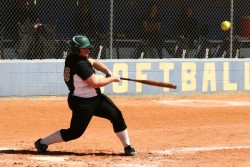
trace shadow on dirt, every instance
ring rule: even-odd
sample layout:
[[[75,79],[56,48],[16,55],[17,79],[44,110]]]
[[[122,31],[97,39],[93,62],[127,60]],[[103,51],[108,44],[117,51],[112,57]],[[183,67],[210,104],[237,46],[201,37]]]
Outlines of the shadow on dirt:
[[[36,151],[28,150],[0,150],[0,154],[15,154],[32,155],[54,155],[52,156],[59,155],[67,155],[71,156],[69,155],[78,156],[124,156],[124,154],[120,153],[122,154],[108,153],[101,152],[95,153],[79,153],[63,151],[47,151],[46,154],[40,154]]]

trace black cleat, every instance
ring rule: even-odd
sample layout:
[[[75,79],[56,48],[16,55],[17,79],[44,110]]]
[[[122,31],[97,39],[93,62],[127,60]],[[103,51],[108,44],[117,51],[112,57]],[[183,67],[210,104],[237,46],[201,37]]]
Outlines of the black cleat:
[[[137,156],[138,154],[133,147],[133,146],[130,145],[126,147],[125,146],[124,151],[126,156]]]
[[[34,143],[36,150],[37,148],[37,152],[41,154],[45,154],[48,147],[46,144],[42,144],[40,143],[41,139],[39,139]]]

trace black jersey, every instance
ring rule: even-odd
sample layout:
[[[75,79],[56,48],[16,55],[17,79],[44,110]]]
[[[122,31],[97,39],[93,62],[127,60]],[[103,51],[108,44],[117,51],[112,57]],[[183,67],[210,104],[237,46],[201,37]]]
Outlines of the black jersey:
[[[84,81],[88,78],[95,73],[95,71],[92,66],[88,59],[75,54],[69,54],[66,59],[65,61],[64,74],[64,80],[69,90],[69,93],[75,96],[86,98],[92,97],[96,96],[101,93],[101,92],[100,88],[94,88],[87,85]]]

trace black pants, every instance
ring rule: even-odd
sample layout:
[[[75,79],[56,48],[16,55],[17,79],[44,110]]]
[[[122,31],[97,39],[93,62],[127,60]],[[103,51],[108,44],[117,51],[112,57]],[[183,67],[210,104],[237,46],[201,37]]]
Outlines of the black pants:
[[[72,111],[72,116],[70,126],[68,129],[61,129],[61,134],[64,141],[68,141],[76,139],[80,137],[84,132],[88,126],[93,116],[96,116],[110,120],[113,126],[113,129],[115,133],[125,130],[127,127],[124,120],[121,112],[113,102],[106,96],[102,94],[100,95],[95,97],[89,98],[82,98],[71,95],[68,96],[68,104],[70,108]]]

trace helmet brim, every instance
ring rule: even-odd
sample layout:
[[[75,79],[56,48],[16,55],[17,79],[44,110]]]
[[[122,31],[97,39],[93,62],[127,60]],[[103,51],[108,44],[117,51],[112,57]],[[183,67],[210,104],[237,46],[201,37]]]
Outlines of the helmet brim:
[[[84,48],[93,48],[93,45],[88,45],[86,46],[80,46],[79,48],[83,49]]]

